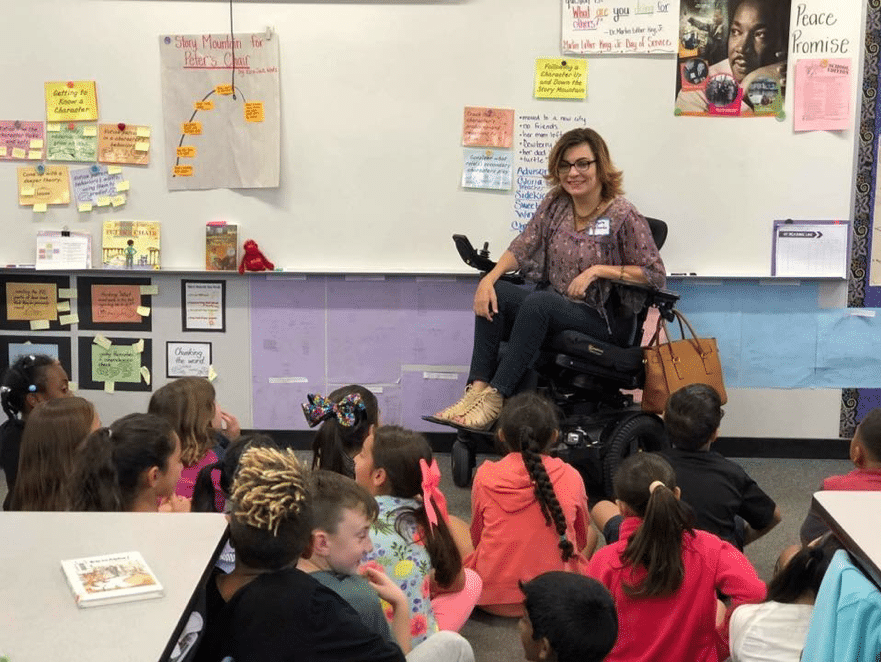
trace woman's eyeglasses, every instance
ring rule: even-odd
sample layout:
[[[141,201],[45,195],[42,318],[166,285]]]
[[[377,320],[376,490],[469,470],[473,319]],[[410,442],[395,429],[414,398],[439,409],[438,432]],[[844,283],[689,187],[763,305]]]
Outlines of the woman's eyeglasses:
[[[557,169],[560,176],[568,175],[573,166],[579,173],[584,174],[589,170],[592,164],[596,163],[596,159],[590,160],[585,158],[583,159],[579,159],[573,163],[570,163],[564,160],[560,161]]]

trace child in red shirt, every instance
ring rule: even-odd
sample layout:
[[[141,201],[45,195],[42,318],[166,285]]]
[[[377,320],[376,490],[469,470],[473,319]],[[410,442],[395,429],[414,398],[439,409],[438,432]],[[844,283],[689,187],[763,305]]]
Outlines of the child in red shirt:
[[[666,460],[656,454],[640,453],[629,457],[621,464],[614,480],[615,495],[624,518],[618,542],[600,549],[589,562],[588,574],[598,579],[612,594],[618,612],[619,628],[618,641],[605,660],[635,662],[717,662],[728,657],[726,612],[722,603],[717,600],[717,591],[728,598],[732,608],[742,603],[761,601],[765,595],[765,586],[746,557],[733,546],[710,533],[694,529],[691,509],[680,501],[674,471]]]
[[[477,605],[496,615],[519,617],[524,613],[519,581],[528,581],[540,574],[553,570],[585,572],[586,560],[596,544],[596,532],[590,527],[586,493],[583,480],[575,469],[561,460],[546,455],[558,437],[558,422],[552,403],[533,393],[524,393],[511,398],[504,406],[499,424],[498,440],[509,453],[498,462],[486,461],[478,468],[473,483],[471,537],[476,549],[462,562],[483,578],[483,592]]]
[[[876,408],[867,414],[856,430],[850,445],[850,458],[856,468],[847,474],[832,476],[823,481],[820,490],[843,491],[881,491],[881,408]],[[828,528],[815,511],[811,508],[800,530],[801,545],[806,545],[828,531]]]

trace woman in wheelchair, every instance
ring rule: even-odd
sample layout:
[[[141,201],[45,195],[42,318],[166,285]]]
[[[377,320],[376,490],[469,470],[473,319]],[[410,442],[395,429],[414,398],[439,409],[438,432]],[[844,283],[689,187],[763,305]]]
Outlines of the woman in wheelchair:
[[[622,172],[613,166],[605,140],[592,129],[578,128],[565,133],[550,150],[547,180],[552,187],[521,234],[515,238],[496,264],[480,281],[474,297],[475,334],[468,386],[461,400],[437,413],[434,417],[471,429],[490,429],[499,416],[504,399],[514,393],[517,385],[535,359],[545,338],[554,333],[572,329],[604,341],[616,338],[616,318],[610,314],[609,300],[614,280],[646,284],[658,289],[665,285],[665,269],[646,220],[622,194]],[[539,285],[532,291],[499,279],[504,274],[516,270]],[[618,296],[626,309],[638,307],[635,296],[622,288]],[[499,346],[505,340],[508,344],[503,356],[499,358]]]

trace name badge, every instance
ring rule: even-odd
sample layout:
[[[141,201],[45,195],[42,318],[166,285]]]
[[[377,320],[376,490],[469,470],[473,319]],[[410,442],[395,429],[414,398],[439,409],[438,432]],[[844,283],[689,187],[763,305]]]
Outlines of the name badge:
[[[608,236],[610,233],[610,220],[607,218],[601,218],[596,221],[593,227],[588,228],[588,234],[592,236]]]

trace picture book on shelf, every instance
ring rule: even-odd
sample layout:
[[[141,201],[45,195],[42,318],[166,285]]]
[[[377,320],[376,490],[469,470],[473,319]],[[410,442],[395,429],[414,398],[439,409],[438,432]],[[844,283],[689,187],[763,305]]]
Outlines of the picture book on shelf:
[[[102,263],[104,268],[144,270],[156,270],[160,268],[160,223],[156,221],[126,221],[111,220],[103,222],[102,245]]]
[[[224,223],[207,223],[206,228],[206,271],[235,271],[237,267],[237,225]]]
[[[132,551],[61,561],[62,569],[79,607],[87,607],[161,597],[164,589],[139,552]]]

